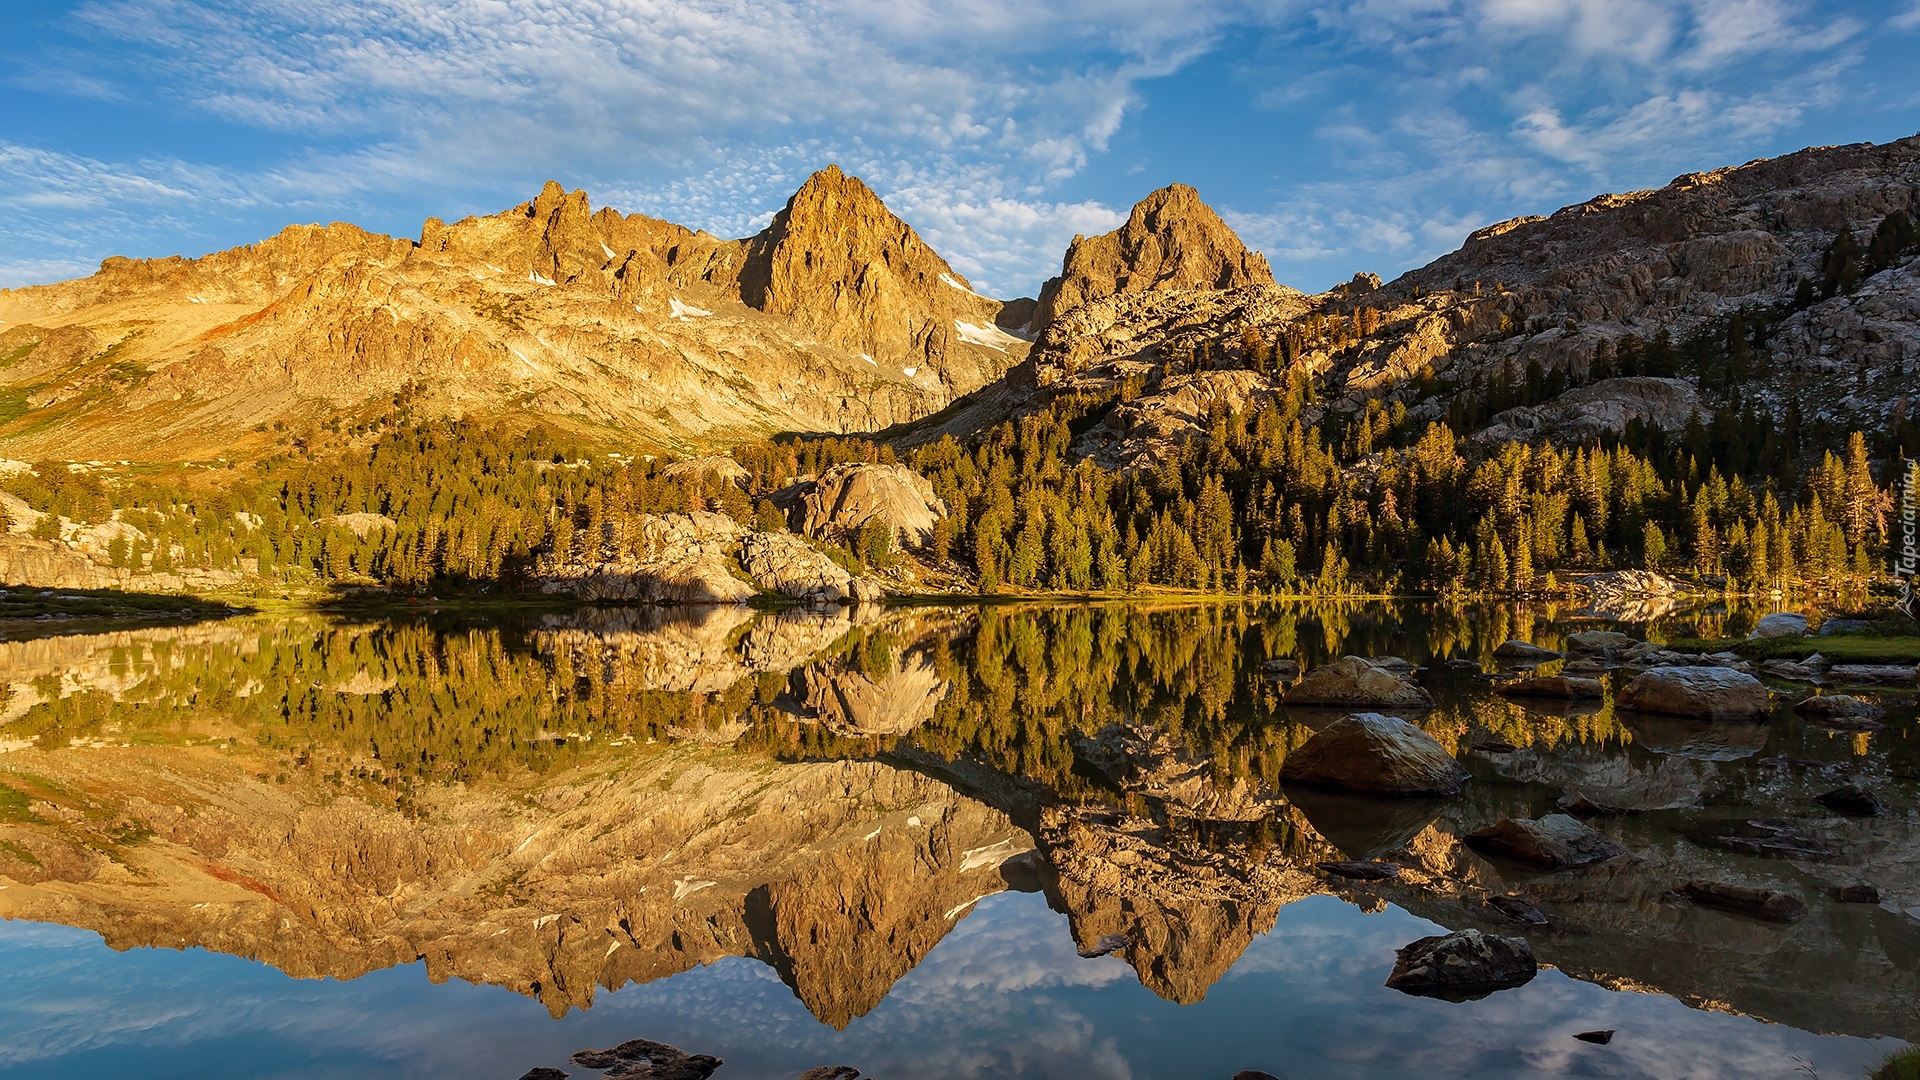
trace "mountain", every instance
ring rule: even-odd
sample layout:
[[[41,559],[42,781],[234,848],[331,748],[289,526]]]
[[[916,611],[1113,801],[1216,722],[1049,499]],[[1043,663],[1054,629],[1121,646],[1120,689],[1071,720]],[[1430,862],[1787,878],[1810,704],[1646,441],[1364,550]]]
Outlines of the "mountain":
[[[1475,231],[1460,249],[1384,285],[1370,274],[1313,297],[1273,283],[1223,223],[1185,188],[1155,192],[1112,235],[1074,242],[1060,276],[1043,291],[1035,348],[1007,377],[937,419],[895,433],[908,446],[1036,412],[1063,398],[1121,398],[1077,441],[1076,450],[1114,467],[1156,464],[1205,431],[1210,408],[1247,409],[1275,399],[1292,380],[1310,380],[1316,400],[1307,418],[1402,405],[1413,423],[1446,419],[1484,444],[1557,435],[1578,440],[1622,432],[1637,419],[1677,433],[1693,414],[1725,406],[1795,414],[1830,431],[1885,432],[1909,421],[1920,349],[1920,266],[1915,265],[1910,221],[1920,216],[1920,136],[1889,143],[1826,147],[1679,178],[1661,189],[1603,195],[1545,216],[1514,219]]]
[[[1034,318],[1034,328],[1044,328],[1058,316],[1088,302],[1124,294],[1171,290],[1220,289],[1275,283],[1264,256],[1250,250],[1191,186],[1174,184],[1153,192],[1134,206],[1127,221],[1116,231],[1094,237],[1075,236],[1063,260],[1062,273],[1044,284]]]
[[[926,415],[997,377],[1027,346],[995,323],[1004,305],[982,296],[857,179],[832,166],[811,177],[763,233],[730,242],[649,217],[592,209],[586,194],[549,182],[536,199],[500,214],[448,223],[429,218],[416,242],[370,233],[350,225],[294,226],[261,243],[196,259],[109,259],[88,279],[0,292],[0,448],[9,457],[173,458],[260,456],[301,433],[357,425],[404,401],[415,414],[535,416],[632,446],[680,451],[785,431],[860,432]]]

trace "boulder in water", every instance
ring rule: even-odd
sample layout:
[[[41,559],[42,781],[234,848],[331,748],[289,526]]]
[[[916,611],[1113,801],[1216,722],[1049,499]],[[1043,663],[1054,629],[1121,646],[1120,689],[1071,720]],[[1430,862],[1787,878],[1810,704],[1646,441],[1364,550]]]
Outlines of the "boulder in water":
[[[1770,711],[1770,699],[1765,686],[1749,674],[1724,668],[1660,666],[1652,668],[1635,678],[1620,695],[1619,705],[1624,710],[1703,719],[1725,720],[1762,718]]]
[[[1402,719],[1370,713],[1347,716],[1316,733],[1287,757],[1281,771],[1282,779],[1291,784],[1342,791],[1399,796],[1448,796],[1457,794],[1470,776],[1434,738]]]
[[[1398,950],[1395,965],[1385,985],[1411,995],[1435,997],[1455,1001],[1469,1000],[1527,983],[1537,974],[1537,965],[1529,943],[1523,938],[1486,934],[1472,928],[1448,934],[1421,938]]]
[[[1386,708],[1431,708],[1434,701],[1425,690],[1404,677],[1377,667],[1360,657],[1348,656],[1329,664],[1314,668],[1285,693],[1286,704]]]
[[[1777,890],[1737,885],[1719,882],[1695,880],[1685,883],[1675,891],[1695,904],[1734,912],[1769,921],[1789,922],[1804,916],[1808,909],[1799,898]]]
[[[1497,658],[1512,660],[1528,660],[1541,661],[1560,658],[1563,654],[1559,652],[1516,639],[1504,642],[1493,651]]]
[[[1536,866],[1555,870],[1582,866],[1626,855],[1626,851],[1600,833],[1568,815],[1555,813],[1536,819],[1503,819],[1464,838],[1466,843],[1477,850],[1493,852]]]
[[[1884,709],[1876,704],[1850,695],[1832,694],[1810,697],[1796,704],[1795,711],[1804,716],[1826,719],[1840,718],[1876,720],[1884,716]]]
[[[1570,634],[1566,641],[1570,655],[1608,658],[1623,655],[1639,643],[1628,635],[1615,631],[1586,631]]]
[[[1749,639],[1766,639],[1805,635],[1808,630],[1808,620],[1803,614],[1780,612],[1767,615],[1758,621],[1749,635]]]

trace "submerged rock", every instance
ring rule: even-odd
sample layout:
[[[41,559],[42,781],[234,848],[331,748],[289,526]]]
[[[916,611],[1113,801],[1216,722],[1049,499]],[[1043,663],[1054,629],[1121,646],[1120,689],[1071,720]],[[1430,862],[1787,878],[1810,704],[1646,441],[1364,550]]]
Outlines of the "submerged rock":
[[[1881,813],[1882,809],[1880,802],[1872,793],[1856,785],[1847,785],[1815,797],[1818,803],[1850,816],[1861,817],[1873,817]]]
[[[1504,659],[1515,660],[1533,660],[1537,661],[1560,658],[1563,653],[1518,640],[1508,640],[1494,650],[1494,656]]]
[[[1290,705],[1414,708],[1431,708],[1434,702],[1427,691],[1395,673],[1376,667],[1361,657],[1348,656],[1334,662],[1314,668],[1286,692],[1284,700]]]
[[[1455,1001],[1473,1000],[1497,991],[1524,985],[1537,974],[1537,965],[1530,944],[1523,938],[1485,934],[1472,928],[1448,934],[1419,939],[1398,950],[1395,965],[1385,985],[1411,995],[1435,997]]]
[[[1464,838],[1465,843],[1477,850],[1496,853],[1543,868],[1554,869],[1573,868],[1607,860],[1627,854],[1626,850],[1588,826],[1565,814],[1549,814],[1537,819],[1503,819]]]
[[[1855,885],[1833,887],[1829,892],[1837,902],[1876,905],[1880,903],[1880,895],[1878,889],[1871,885]]]
[[[1298,678],[1300,674],[1300,667],[1298,661],[1288,658],[1273,658],[1264,662],[1261,667],[1261,675],[1271,678],[1290,680]]]
[[[1550,924],[1548,916],[1533,904],[1517,897],[1507,896],[1489,896],[1483,901],[1484,905],[1510,920],[1524,925],[1545,926]]]
[[[1777,890],[1697,880],[1684,883],[1675,891],[1695,904],[1733,912],[1769,921],[1790,922],[1807,914],[1806,905],[1799,898]]]
[[[1836,718],[1854,718],[1876,720],[1884,716],[1884,709],[1878,705],[1850,695],[1834,694],[1811,697],[1796,704],[1795,711],[1804,716],[1827,719]]]
[[[1662,666],[1652,668],[1635,678],[1620,695],[1619,706],[1625,710],[1702,719],[1759,719],[1769,712],[1770,700],[1766,687],[1751,675],[1723,668]]]
[[[1824,859],[1833,857],[1838,853],[1825,843],[1787,822],[1771,819],[1749,819],[1733,825],[1729,831],[1701,834],[1701,841],[1710,846],[1763,857],[1807,859]]]
[[[1314,735],[1285,758],[1280,775],[1289,784],[1351,792],[1403,796],[1446,796],[1458,793],[1470,775],[1429,735],[1404,720],[1372,713],[1345,716]]]
[[[1596,699],[1604,697],[1604,688],[1597,679],[1580,677],[1542,676],[1525,678],[1504,684],[1496,688],[1497,693],[1508,696],[1566,699]]]

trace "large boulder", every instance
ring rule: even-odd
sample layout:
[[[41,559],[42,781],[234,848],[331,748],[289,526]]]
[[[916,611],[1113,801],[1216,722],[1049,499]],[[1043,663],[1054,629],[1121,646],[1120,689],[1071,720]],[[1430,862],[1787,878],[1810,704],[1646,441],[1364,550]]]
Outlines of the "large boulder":
[[[1402,796],[1444,796],[1456,794],[1470,776],[1436,740],[1405,720],[1366,712],[1343,718],[1316,733],[1287,757],[1280,774],[1290,784],[1341,791]]]
[[[1765,639],[1806,635],[1808,628],[1808,621],[1805,616],[1797,613],[1777,612],[1766,616],[1759,620],[1749,635],[1749,639]]]
[[[1348,656],[1336,661],[1313,669],[1287,691],[1284,700],[1289,705],[1389,708],[1430,708],[1434,704],[1431,696],[1423,689],[1398,673],[1377,667],[1360,657]]]
[[[1749,674],[1724,668],[1662,666],[1649,669],[1629,683],[1619,698],[1619,706],[1625,710],[1702,719],[1760,719],[1770,712],[1770,699],[1765,686]]]
[[[1469,1000],[1527,983],[1537,974],[1537,964],[1529,944],[1524,938],[1485,934],[1473,928],[1419,939],[1398,950],[1395,965],[1385,985],[1411,995],[1435,997],[1455,1001]]]
[[[902,465],[843,464],[830,468],[799,495],[796,528],[810,538],[828,542],[846,542],[869,522],[877,519],[893,526],[895,547],[921,547],[930,542],[937,522],[948,515],[948,509],[935,493],[929,479]]]
[[[1464,842],[1477,850],[1493,852],[1545,869],[1562,869],[1587,865],[1625,855],[1626,851],[1597,831],[1566,814],[1549,814],[1537,819],[1504,819],[1464,837]]]

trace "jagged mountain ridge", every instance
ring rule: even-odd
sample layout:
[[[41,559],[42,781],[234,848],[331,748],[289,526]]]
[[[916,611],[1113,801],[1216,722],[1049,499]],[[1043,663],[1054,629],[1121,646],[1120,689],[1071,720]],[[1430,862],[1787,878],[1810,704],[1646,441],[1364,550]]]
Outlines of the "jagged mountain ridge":
[[[1407,405],[1414,422],[1442,418],[1464,387],[1531,366],[1580,382],[1628,335],[1685,334],[1739,308],[1788,303],[1843,226],[1864,237],[1887,214],[1920,206],[1920,136],[1883,145],[1826,147],[1679,178],[1659,190],[1600,196],[1543,218],[1519,218],[1474,232],[1460,249],[1381,287],[1370,274],[1315,297],[1285,287],[1188,186],[1152,192],[1112,234],[1076,238],[1037,303],[982,298],[861,182],[831,167],[811,177],[763,233],[731,242],[639,215],[620,215],[550,183],[537,199],[498,216],[426,224],[417,243],[342,226],[294,227],[260,244],[195,260],[108,260],[94,278],[0,294],[0,380],[16,403],[0,416],[0,451],[12,456],[180,457],[214,444],[236,457],[268,449],[275,436],[249,428],[365,412],[411,386],[424,406],[450,414],[515,410],[678,451],[782,431],[878,432],[908,446],[947,434],[964,438],[1065,395],[1112,396],[1130,380],[1139,391],[1110,410],[1075,448],[1111,466],[1153,466],[1199,432],[1213,408],[1252,409],[1275,397],[1281,377],[1251,369],[1243,341],[1289,342],[1286,374],[1314,379],[1327,408],[1355,411],[1371,400]],[[1792,396],[1827,423],[1875,428],[1907,413],[1909,365],[1920,361],[1920,278],[1907,261],[1795,313],[1774,330],[1745,394],[1771,408]],[[1723,400],[1682,382],[1603,382],[1567,399],[1486,421],[1482,440],[1619,429],[1634,418],[1673,428]]]
[[[1368,274],[1316,297],[1258,280],[1227,288],[1097,289],[1068,305],[1058,289],[1030,356],[1003,379],[935,419],[891,433],[908,446],[1039,411],[1061,396],[1109,397],[1131,379],[1140,391],[1112,408],[1075,448],[1114,466],[1153,466],[1204,431],[1209,408],[1254,409],[1273,399],[1288,375],[1314,379],[1327,408],[1356,411],[1372,400],[1407,405],[1414,423],[1445,418],[1454,395],[1503,371],[1518,377],[1534,363],[1577,384],[1628,337],[1682,336],[1738,311],[1793,304],[1802,279],[1820,280],[1824,255],[1843,227],[1864,240],[1889,213],[1920,214],[1920,136],[1889,143],[1816,148],[1741,166],[1682,176],[1661,189],[1597,197],[1547,216],[1515,219],[1478,230],[1458,250],[1382,286]],[[1907,414],[1913,389],[1908,375],[1920,358],[1920,273],[1908,257],[1848,290],[1814,301],[1782,321],[1737,389],[1744,399],[1774,409],[1793,398],[1827,424],[1877,430]],[[1563,401],[1491,418],[1484,427],[1488,437],[1590,436],[1640,419],[1676,431],[1694,411],[1727,401],[1727,389],[1674,379],[1604,380]],[[1292,339],[1285,373],[1259,373],[1243,345],[1250,334],[1269,346]]]
[[[376,414],[405,392],[420,411],[452,415],[528,413],[651,447],[678,450],[786,431],[862,432],[930,413],[996,377],[1025,351],[1026,342],[996,325],[1004,304],[981,295],[859,180],[829,166],[809,179],[765,232],[732,242],[642,215],[591,209],[587,195],[550,181],[536,199],[499,214],[449,224],[430,217],[416,242],[370,233],[351,225],[293,226],[260,243],[195,259],[108,259],[92,278],[0,292],[0,383],[19,403],[0,417],[0,443],[9,455],[165,458],[262,453],[277,441],[262,425],[296,428]]]

